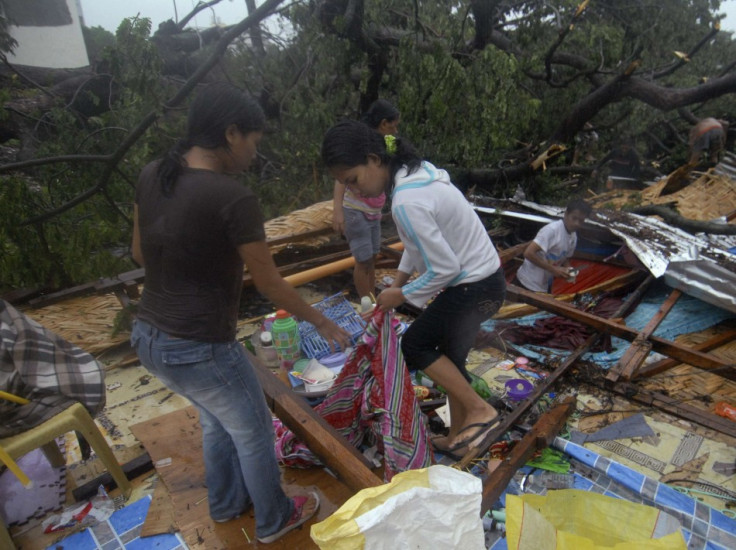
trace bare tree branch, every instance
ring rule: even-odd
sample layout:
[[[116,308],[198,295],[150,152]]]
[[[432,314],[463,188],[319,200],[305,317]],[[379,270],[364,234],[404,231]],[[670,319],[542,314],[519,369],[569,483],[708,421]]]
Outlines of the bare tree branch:
[[[24,221],[21,225],[35,224],[47,220],[65,212],[93,196],[105,188],[117,166],[127,152],[158,118],[167,112],[176,108],[189,94],[194,88],[219,61],[229,45],[241,34],[249,28],[271,14],[276,7],[285,0],[268,0],[246,18],[229,29],[218,42],[208,58],[183,85],[173,97],[165,103],[161,112],[154,111],[147,114],[139,124],[133,129],[112,154],[104,156],[104,160],[97,156],[93,156],[90,160],[107,162],[100,179],[96,185],[67,202],[52,210]],[[46,159],[36,159],[41,162]]]

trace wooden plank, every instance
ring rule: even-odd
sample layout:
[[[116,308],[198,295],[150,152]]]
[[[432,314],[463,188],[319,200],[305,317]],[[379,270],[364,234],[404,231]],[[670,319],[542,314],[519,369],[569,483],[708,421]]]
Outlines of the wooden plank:
[[[648,339],[661,323],[674,306],[683,293],[679,289],[675,289],[670,294],[647,324],[639,333],[621,358],[614,367],[609,370],[606,376],[607,380],[614,382],[619,379],[630,380],[633,375],[644,362],[651,351],[652,346]]]
[[[144,522],[140,532],[142,538],[161,534],[172,533],[178,530],[172,502],[164,482],[159,479],[154,489],[151,503]]]
[[[543,414],[530,431],[514,446],[509,454],[496,469],[491,472],[483,483],[481,511],[481,518],[494,505],[506,487],[516,471],[528,461],[536,451],[548,446],[560,431],[575,408],[575,398],[570,398]]]
[[[520,243],[509,248],[503,250],[499,250],[498,253],[502,264],[503,264],[515,257],[522,255],[528,245],[532,241],[525,241],[527,242]]]
[[[250,357],[270,408],[274,413],[313,453],[351,489],[356,492],[362,489],[383,484],[382,480],[371,471],[369,462],[331,426],[312,409],[304,398],[296,394],[282,382],[251,353]]]
[[[692,346],[692,349],[699,351],[707,352],[718,348],[732,341],[736,338],[736,329],[731,329],[727,331],[716,335],[704,342]],[[641,378],[650,377],[670,369],[682,363],[676,359],[666,358],[641,368],[634,376],[635,379]]]
[[[565,303],[557,301],[547,295],[535,293],[513,285],[507,285],[507,297],[512,300],[525,302],[545,310],[585,324],[597,331],[612,334],[626,340],[634,341],[639,332],[624,325],[577,309]],[[655,336],[651,336],[652,350],[705,370],[718,369],[718,374],[729,379],[736,380],[736,371],[731,364],[716,357]]]

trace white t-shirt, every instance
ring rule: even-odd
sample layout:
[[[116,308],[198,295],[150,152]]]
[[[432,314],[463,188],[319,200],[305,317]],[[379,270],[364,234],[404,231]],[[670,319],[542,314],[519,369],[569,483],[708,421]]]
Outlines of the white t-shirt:
[[[577,234],[567,232],[563,220],[558,220],[543,227],[537,234],[534,241],[540,248],[544,258],[553,265],[560,265],[573,255],[577,242]],[[551,273],[537,266],[526,258],[517,272],[517,279],[528,289],[534,291],[549,292],[554,278]]]

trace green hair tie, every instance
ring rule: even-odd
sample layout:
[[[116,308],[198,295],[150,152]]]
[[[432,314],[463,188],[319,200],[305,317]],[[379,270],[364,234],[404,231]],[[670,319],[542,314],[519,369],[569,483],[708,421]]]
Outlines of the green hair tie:
[[[396,137],[392,135],[385,135],[384,138],[385,143],[387,152],[392,155],[396,153],[397,150]]]

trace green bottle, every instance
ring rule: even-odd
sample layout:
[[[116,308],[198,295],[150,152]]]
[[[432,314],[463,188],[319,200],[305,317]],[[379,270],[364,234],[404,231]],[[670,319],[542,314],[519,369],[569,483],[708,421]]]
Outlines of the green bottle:
[[[274,321],[271,327],[271,333],[274,347],[281,364],[281,366],[290,370],[294,362],[301,357],[300,341],[298,325],[295,319],[286,310],[278,310]]]

